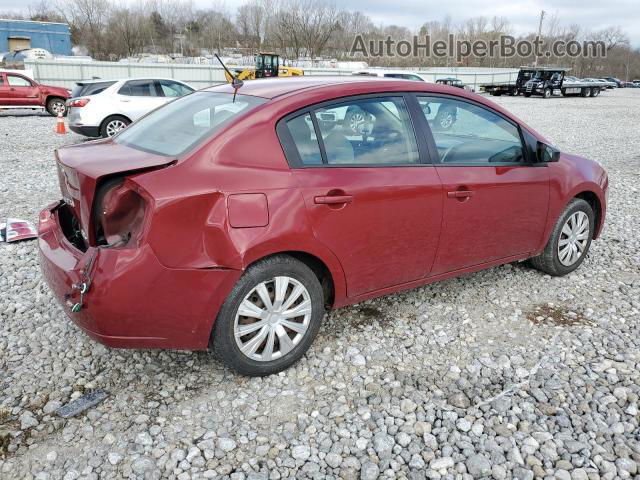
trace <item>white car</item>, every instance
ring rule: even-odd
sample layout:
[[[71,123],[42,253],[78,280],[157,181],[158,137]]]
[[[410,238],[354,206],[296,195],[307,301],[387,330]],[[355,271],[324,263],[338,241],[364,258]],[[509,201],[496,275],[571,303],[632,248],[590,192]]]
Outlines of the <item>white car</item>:
[[[88,137],[111,137],[131,123],[154,109],[163,105],[176,98],[192,93],[194,89],[185,83],[174,79],[142,78],[135,79],[107,80],[94,80],[78,82],[67,102],[69,127],[72,131]]]
[[[372,69],[365,70],[361,70],[355,71],[351,75],[362,76],[373,76],[393,78],[417,81],[427,81],[420,74],[415,72],[404,70],[394,70]]]

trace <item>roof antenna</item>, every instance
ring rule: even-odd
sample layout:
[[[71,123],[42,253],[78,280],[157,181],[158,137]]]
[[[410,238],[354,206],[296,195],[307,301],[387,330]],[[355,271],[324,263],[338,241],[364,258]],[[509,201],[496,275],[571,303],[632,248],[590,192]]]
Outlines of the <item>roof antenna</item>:
[[[238,78],[234,75],[231,72],[227,67],[222,61],[218,55],[217,53],[213,53],[222,66],[226,72],[232,79],[232,80],[231,84],[234,89],[234,94],[232,103],[234,103],[236,98],[237,92],[243,85],[243,81]]]

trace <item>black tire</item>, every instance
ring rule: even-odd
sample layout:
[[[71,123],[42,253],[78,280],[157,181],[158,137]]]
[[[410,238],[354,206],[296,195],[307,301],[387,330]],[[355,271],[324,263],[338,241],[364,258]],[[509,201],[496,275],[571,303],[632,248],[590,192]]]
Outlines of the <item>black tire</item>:
[[[552,90],[550,88],[546,88],[543,93],[543,97],[544,99],[548,99],[551,98],[552,94]]]
[[[524,96],[528,98],[531,97],[532,94],[528,92],[526,92],[525,91]]]
[[[590,95],[590,88],[582,88],[580,95],[583,97],[589,97]]]
[[[307,265],[287,255],[277,255],[257,262],[245,271],[231,292],[220,310],[215,323],[210,341],[214,354],[226,365],[242,375],[255,376],[263,376],[273,374],[284,370],[299,360],[309,348],[318,332],[325,313],[323,289],[316,275]],[[234,325],[237,311],[240,305],[256,286],[263,282],[273,279],[278,276],[288,276],[299,282],[306,288],[310,298],[312,311],[308,327],[304,335],[293,349],[280,358],[270,361],[255,360],[242,353],[236,341],[234,333]]]
[[[65,99],[58,97],[52,97],[47,100],[46,107],[47,112],[52,116],[57,117],[60,112],[65,116],[67,115],[67,109]]]
[[[601,93],[600,89],[596,88],[595,87],[592,91],[591,95],[592,97],[596,97]]]
[[[545,248],[539,256],[531,258],[530,262],[533,267],[552,276],[562,276],[570,273],[577,269],[587,256],[594,233],[595,221],[595,215],[591,206],[584,199],[574,198],[569,203],[559,217],[556,223]],[[558,251],[558,244],[560,240],[563,227],[569,218],[578,211],[582,211],[587,215],[589,222],[589,232],[586,245],[583,252],[576,262],[569,266],[565,265],[560,261]]]
[[[104,138],[109,138],[113,136],[113,134],[110,134],[111,128],[119,123],[117,122],[123,123],[126,128],[131,122],[128,118],[120,115],[113,115],[106,118],[102,123],[100,129],[100,135]]]

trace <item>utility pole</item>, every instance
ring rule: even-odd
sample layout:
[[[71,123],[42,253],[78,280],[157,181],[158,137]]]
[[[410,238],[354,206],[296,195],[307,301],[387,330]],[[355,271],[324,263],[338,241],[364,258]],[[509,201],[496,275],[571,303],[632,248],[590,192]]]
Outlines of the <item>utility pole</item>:
[[[541,38],[542,26],[546,11],[542,10],[540,16],[538,33],[537,40]],[[534,66],[538,66],[538,56],[536,53],[534,60]]]

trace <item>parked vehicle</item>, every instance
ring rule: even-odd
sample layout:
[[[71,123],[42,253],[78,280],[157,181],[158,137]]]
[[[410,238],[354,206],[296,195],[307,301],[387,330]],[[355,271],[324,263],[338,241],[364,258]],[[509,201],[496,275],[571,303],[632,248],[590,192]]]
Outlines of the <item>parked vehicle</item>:
[[[111,137],[134,121],[156,108],[165,104],[170,101],[195,91],[192,87],[183,82],[171,79],[141,79],[101,80],[102,79],[78,82],[72,93],[72,97],[67,103],[69,110],[69,128],[76,133],[90,137]]]
[[[231,85],[216,86],[179,99],[156,110],[109,140],[67,146],[55,152],[63,200],[45,208],[40,215],[38,238],[43,275],[67,314],[91,337],[111,347],[194,349],[212,349],[225,363],[245,375],[265,375],[280,371],[297,361],[312,344],[326,310],[509,262],[529,259],[534,267],[551,275],[566,275],[580,266],[605,223],[608,177],[599,163],[559,151],[513,115],[484,98],[460,89],[426,83],[359,77],[298,77],[247,82],[236,92]],[[457,110],[458,122],[446,131],[422,112],[426,102],[432,111],[445,106]],[[340,119],[354,106],[370,115],[357,135]]]
[[[260,78],[300,76],[304,75],[304,70],[300,68],[290,66],[283,60],[281,61],[278,54],[261,52],[254,56],[255,62],[254,66],[246,68],[232,68],[234,77],[231,76],[229,72],[225,71],[226,80],[231,83],[235,77],[238,80],[251,80]]]
[[[50,115],[55,116],[61,113],[66,114],[65,100],[70,97],[70,91],[64,88],[52,86],[43,85],[30,78],[25,75],[15,72],[6,72],[0,71],[0,109],[21,109],[46,110]]]
[[[514,96],[522,94],[526,97],[538,95],[544,98],[550,98],[555,95],[570,96],[595,97],[600,94],[601,86],[572,77],[566,75],[570,68],[552,67],[521,67],[516,81],[512,83],[486,84],[481,85],[484,90],[494,96],[499,96],[506,94]]]
[[[359,76],[367,76],[382,77],[418,81],[427,81],[418,73],[405,70],[394,70],[372,69],[368,69],[366,70],[359,70],[352,73],[352,75]]]
[[[624,85],[623,84],[624,82],[617,78],[613,77],[606,77],[603,79],[614,83],[616,87],[621,88],[623,88]]]
[[[596,78],[595,80],[599,81],[600,82],[604,85],[606,89],[612,89],[617,87],[617,83],[613,81],[608,80],[604,78]]]
[[[462,89],[467,89],[465,90],[473,91],[471,87],[464,84],[460,79],[452,77],[447,77],[445,78],[440,78],[436,80],[437,85],[438,84],[447,85]]]

